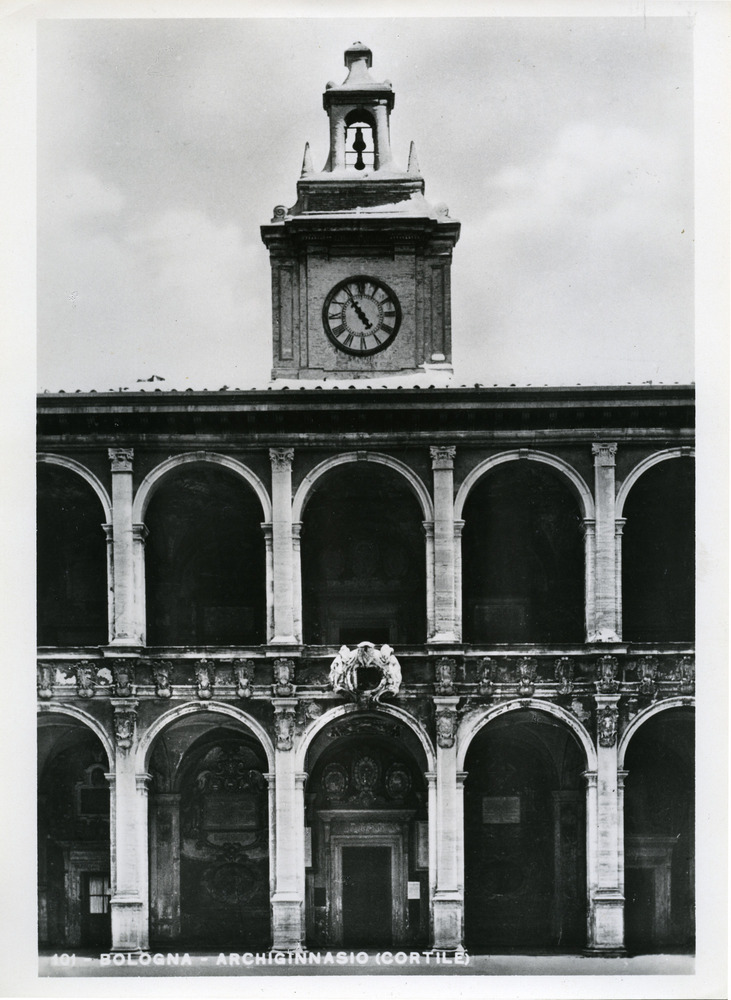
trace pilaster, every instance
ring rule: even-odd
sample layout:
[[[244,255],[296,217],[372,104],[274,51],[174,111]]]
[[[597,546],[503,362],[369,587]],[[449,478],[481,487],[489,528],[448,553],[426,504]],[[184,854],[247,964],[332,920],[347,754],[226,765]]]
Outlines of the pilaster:
[[[429,642],[456,642],[455,619],[455,555],[453,471],[456,446],[432,446],[430,450],[433,474],[434,510],[434,632],[429,638]]]
[[[274,632],[271,642],[275,644],[296,644],[294,629],[294,602],[291,472],[294,453],[293,448],[271,448],[269,452],[272,472],[272,510],[273,606]]]
[[[621,954],[624,950],[624,899],[622,881],[623,864],[622,851],[623,844],[621,783],[618,770],[617,725],[619,693],[600,693],[596,694],[597,756],[597,770],[595,775],[589,774],[587,792],[587,878],[589,902],[587,951],[596,954]]]
[[[274,813],[275,838],[275,852],[274,890],[272,896],[273,949],[279,951],[297,951],[303,947],[304,929],[304,775],[296,773],[293,747],[296,698],[275,698],[271,699],[274,710],[275,748]]]
[[[119,951],[138,951],[148,947],[147,920],[148,879],[147,866],[147,775],[138,776],[135,771],[135,753],[137,742],[137,700],[112,698],[115,749],[114,770],[110,777],[110,844],[112,864],[112,892],[111,901],[112,949]]]
[[[443,951],[462,951],[463,906],[462,875],[460,868],[462,828],[461,823],[461,796],[457,792],[456,741],[458,695],[434,696],[437,738],[435,851],[436,871],[436,884],[433,900],[433,948]]]

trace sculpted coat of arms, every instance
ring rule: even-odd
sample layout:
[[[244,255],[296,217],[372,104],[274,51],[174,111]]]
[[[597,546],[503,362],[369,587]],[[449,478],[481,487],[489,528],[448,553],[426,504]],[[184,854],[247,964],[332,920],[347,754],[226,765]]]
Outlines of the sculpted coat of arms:
[[[377,702],[386,695],[396,695],[399,690],[402,678],[400,665],[391,647],[386,644],[377,649],[372,642],[362,642],[353,650],[343,644],[331,665],[329,679],[335,693],[343,692],[356,699]],[[359,688],[358,670],[367,671],[375,671],[380,674],[380,682],[373,688]]]

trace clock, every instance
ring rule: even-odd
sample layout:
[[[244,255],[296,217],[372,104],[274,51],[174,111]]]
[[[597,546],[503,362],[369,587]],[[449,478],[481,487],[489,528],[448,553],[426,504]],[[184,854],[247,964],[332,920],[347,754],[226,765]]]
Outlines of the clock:
[[[382,280],[361,275],[348,278],[335,285],[327,296],[323,308],[323,323],[326,334],[338,349],[352,355],[363,356],[372,355],[387,348],[397,334],[401,320],[401,307],[395,294]]]

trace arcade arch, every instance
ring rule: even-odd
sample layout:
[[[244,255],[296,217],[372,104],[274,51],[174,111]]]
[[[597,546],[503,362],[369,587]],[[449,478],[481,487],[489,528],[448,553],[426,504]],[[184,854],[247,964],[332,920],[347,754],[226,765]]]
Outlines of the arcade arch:
[[[465,945],[472,950],[577,948],[584,944],[586,931],[586,847],[584,774],[588,761],[575,728],[569,728],[558,715],[541,709],[519,707],[493,714],[476,730],[462,751],[466,776],[464,784]]]
[[[591,509],[590,500],[578,484],[578,478],[544,457],[522,462],[514,461],[521,453],[507,453],[477,467],[483,472],[473,476],[467,491],[467,480],[460,491],[464,505],[458,508],[465,522],[462,534],[463,604],[463,630],[466,641],[474,643],[536,642],[582,642],[584,635],[584,512]]]

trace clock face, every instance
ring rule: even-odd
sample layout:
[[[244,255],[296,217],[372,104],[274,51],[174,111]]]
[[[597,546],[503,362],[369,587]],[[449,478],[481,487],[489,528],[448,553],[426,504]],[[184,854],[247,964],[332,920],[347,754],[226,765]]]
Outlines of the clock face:
[[[339,282],[329,293],[323,306],[323,320],[325,331],[336,347],[347,353],[360,356],[372,355],[386,348],[395,338],[401,322],[401,309],[395,293],[383,282],[378,279],[366,276],[355,276]]]

